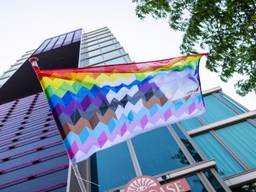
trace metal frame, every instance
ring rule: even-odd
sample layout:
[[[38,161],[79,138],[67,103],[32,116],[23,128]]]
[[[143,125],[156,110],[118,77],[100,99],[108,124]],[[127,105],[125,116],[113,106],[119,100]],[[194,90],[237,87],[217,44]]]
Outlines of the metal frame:
[[[89,65],[91,66],[94,66],[105,62],[113,60],[119,58],[126,56],[129,56],[128,53],[124,53],[126,54],[123,54],[119,56],[115,57],[105,60],[102,61],[94,64]]]
[[[142,172],[138,161],[136,153],[134,149],[134,147],[130,138],[126,143],[127,143],[128,148],[130,155],[133,165],[136,175],[137,176],[142,176]]]
[[[103,41],[99,43],[91,44],[93,45],[86,46],[86,43],[84,42],[80,44],[81,48],[80,46],[80,50],[87,49],[89,47],[91,47],[99,44],[104,43],[108,41],[116,40],[117,41],[115,37],[112,38],[104,41]]]
[[[116,48],[106,52],[101,52],[100,54],[94,55],[93,56],[81,59],[80,62],[91,59],[92,58],[102,56],[104,57],[104,54],[110,53],[117,50],[123,49],[123,47],[121,46],[118,48]]]
[[[93,49],[89,51],[85,51],[80,53],[80,54],[84,54],[89,53],[93,51],[97,50],[110,46],[117,44],[119,44],[119,42],[117,41],[111,44],[100,47],[99,47],[95,49]],[[120,46],[121,46],[121,45],[120,44]]]
[[[242,112],[235,107],[223,98],[220,96],[216,94],[213,94],[214,96],[228,107],[238,114],[242,114],[247,112]],[[256,122],[250,119],[245,120],[252,125],[256,127]],[[234,99],[233,102],[235,102]],[[254,111],[256,111],[255,109]],[[249,110],[248,111],[249,113]]]
[[[208,124],[204,123],[202,127],[197,128],[187,132],[188,134],[188,135],[192,136],[204,133],[205,132],[218,129],[223,127],[224,126],[235,124],[242,121],[252,117],[256,117],[256,110],[248,112],[244,113],[243,113],[239,115],[225,119],[223,120]],[[197,119],[201,122],[201,120]]]

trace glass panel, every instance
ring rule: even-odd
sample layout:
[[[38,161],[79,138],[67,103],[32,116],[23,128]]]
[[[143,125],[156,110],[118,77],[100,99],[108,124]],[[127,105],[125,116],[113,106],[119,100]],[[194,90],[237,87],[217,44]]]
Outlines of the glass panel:
[[[72,40],[74,32],[70,32],[72,33],[68,33],[65,40],[63,44],[63,46],[66,45],[70,44]]]
[[[209,160],[213,159],[216,161],[219,172],[221,176],[228,176],[233,175],[239,173],[243,171],[243,169],[240,165],[220,143],[209,133],[207,133],[199,136],[193,137],[193,139],[197,144],[208,159]]]
[[[120,47],[120,45],[119,44],[116,44],[112,45],[105,47],[101,49],[103,53],[106,52],[107,52]]]
[[[186,131],[189,131],[201,126],[201,124],[196,118],[192,118],[190,119],[184,120],[179,123]]]
[[[89,64],[93,64],[103,61],[103,59],[101,55],[99,56],[98,56],[88,59]]]
[[[190,153],[196,162],[199,162],[203,160],[200,156],[199,154],[192,145],[180,129],[178,128],[176,124],[173,124],[172,127],[175,131],[176,133],[179,137],[182,142]]]
[[[247,109],[242,106],[238,103],[236,102],[228,96],[223,93],[215,93],[217,94],[233,105],[235,107],[238,109],[242,112],[244,112],[249,111]]]
[[[99,48],[99,44],[94,45],[89,47],[87,47],[88,52],[89,51]]]
[[[79,67],[84,67],[88,65],[89,64],[87,60],[82,60],[84,61],[80,61]]]
[[[209,95],[209,96],[204,97],[206,105],[206,111],[203,115],[199,116],[207,123],[210,123],[225,119],[236,115],[236,114],[232,109],[228,108],[225,104],[220,101],[215,97],[213,95]]]
[[[111,36],[106,37],[98,40],[99,43],[104,41],[109,40],[114,37],[112,36],[112,34]]]
[[[93,40],[95,41],[87,42],[86,43],[87,46],[91,46],[97,44],[99,42],[97,40]]]
[[[58,37],[54,37],[56,38],[52,38],[50,42],[44,50],[44,52],[49,50],[52,49],[53,45],[55,44],[58,39]]]
[[[87,35],[86,38],[89,38],[87,39],[92,38],[99,35],[103,35],[107,33],[111,33],[110,32],[109,30],[106,30],[99,32]]]
[[[58,40],[54,46],[54,48],[62,47],[61,46],[65,38],[66,34],[62,35],[61,35]]]
[[[34,55],[35,54],[38,54],[42,52],[43,50],[47,45],[50,41],[50,39],[46,40],[45,40],[43,44],[35,51],[36,52],[32,54]]]
[[[121,56],[123,52],[124,53],[123,49],[118,49],[120,50],[117,50],[107,53],[102,56],[104,56],[104,60],[110,59],[116,57],[120,56],[120,54]]]
[[[186,177],[187,182],[188,182],[191,189],[191,192],[206,192],[206,190],[199,178],[198,176],[194,175],[192,176]]]
[[[231,147],[231,148],[239,157],[241,159],[250,167],[248,168],[255,168],[256,166],[256,127],[255,127],[250,124],[246,122],[242,122],[237,124],[220,129],[216,130],[216,132],[220,137],[227,145]]]
[[[116,39],[114,39],[100,43],[100,46],[103,47],[114,43],[117,42]]]
[[[141,168],[143,175],[156,175],[182,167],[183,167],[189,164],[186,158],[170,134],[167,128],[162,127],[143,134],[136,137],[132,139],[132,140],[139,164]]]
[[[101,185],[99,192],[100,191],[106,191],[113,188],[127,184],[133,177],[136,177],[135,171],[133,167],[132,161],[128,149],[127,142],[116,145],[105,150],[96,153],[97,168],[98,184]]]
[[[125,57],[120,57],[106,62],[104,63],[109,65],[112,64],[117,64],[126,63],[129,61],[126,61]]]
[[[97,40],[101,38],[107,37],[108,36],[112,34],[109,32],[108,33],[98,34],[94,36],[90,37],[87,37],[86,41],[90,42],[91,41]]]
[[[74,39],[73,37],[73,42],[81,41],[80,40],[81,38],[81,34],[82,30],[77,30],[76,32],[75,30]]]
[[[95,55],[97,55],[101,53],[100,49],[98,49],[87,53],[87,57],[91,57]]]

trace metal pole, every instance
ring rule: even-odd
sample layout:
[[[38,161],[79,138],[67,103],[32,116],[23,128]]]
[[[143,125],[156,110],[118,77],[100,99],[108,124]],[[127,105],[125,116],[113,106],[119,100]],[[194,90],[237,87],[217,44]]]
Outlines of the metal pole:
[[[83,181],[82,182],[82,178],[78,168],[77,164],[73,164],[71,161],[71,165],[73,169],[78,182],[79,186],[81,190],[81,192],[87,192],[86,188]]]

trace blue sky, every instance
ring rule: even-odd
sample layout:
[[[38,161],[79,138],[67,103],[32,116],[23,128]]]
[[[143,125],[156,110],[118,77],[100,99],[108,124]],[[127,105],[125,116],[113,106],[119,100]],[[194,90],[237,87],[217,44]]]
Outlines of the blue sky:
[[[46,0],[42,1],[36,0],[11,0],[7,1],[0,1],[0,21],[1,25],[0,36],[0,75],[24,53],[24,52],[38,47],[44,39],[79,28],[84,28],[85,32],[106,26],[110,29],[126,50],[134,61],[142,61],[169,58],[179,55],[179,47],[182,41],[183,34],[178,32],[173,31],[169,28],[167,20],[155,20],[149,17],[143,20],[138,19],[135,14],[135,4],[132,3],[132,0],[87,0]],[[216,86],[221,86],[224,92],[250,109],[256,109],[256,102],[249,102],[255,100],[256,95],[252,93],[245,97],[241,97],[236,94],[232,84],[240,77],[236,76],[227,83],[223,83],[215,73],[212,73],[205,69],[203,61],[200,70],[203,91]]]

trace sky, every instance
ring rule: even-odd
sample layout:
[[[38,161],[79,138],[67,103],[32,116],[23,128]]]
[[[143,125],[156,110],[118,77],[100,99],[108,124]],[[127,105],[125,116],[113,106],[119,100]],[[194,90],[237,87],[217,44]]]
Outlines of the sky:
[[[149,16],[145,20],[140,20],[135,13],[135,4],[130,0],[53,0],[24,0],[20,1],[16,0],[10,0],[6,1],[2,0],[0,3],[0,23],[1,27],[0,34],[0,75],[6,70],[27,51],[36,48],[47,38],[77,29],[82,28],[86,32],[107,26],[128,53],[133,61],[144,61],[164,59],[181,55],[179,49],[182,42],[183,33],[171,30],[167,19],[155,20]],[[211,72],[205,68],[205,62],[206,58],[204,58],[201,63],[200,73],[202,85],[202,89],[206,90],[217,86],[221,86],[224,93],[225,93],[249,109],[252,110],[256,109],[255,94],[251,93],[244,97],[239,96],[235,93],[234,84],[241,77],[235,76],[226,83],[222,82],[216,73]]]

